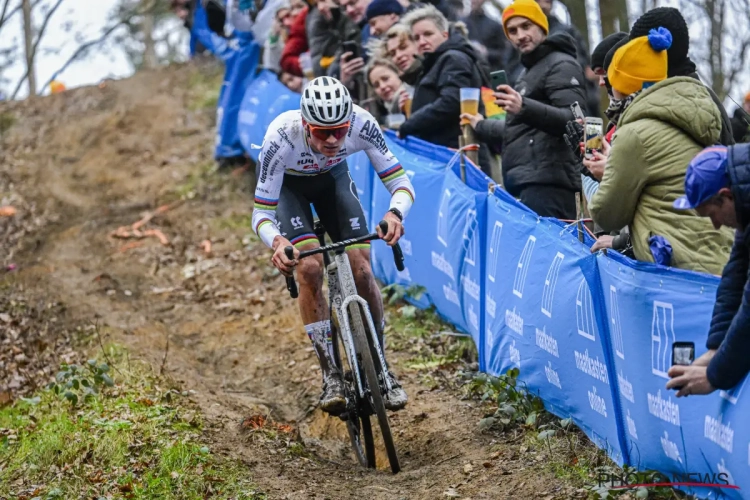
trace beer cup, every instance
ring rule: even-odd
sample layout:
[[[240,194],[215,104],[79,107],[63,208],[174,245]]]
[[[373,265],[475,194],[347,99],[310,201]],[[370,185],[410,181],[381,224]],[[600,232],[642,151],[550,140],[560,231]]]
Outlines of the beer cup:
[[[460,108],[461,114],[470,114],[474,115],[478,114],[479,106],[480,88],[460,88]],[[471,123],[467,120],[461,118],[461,125],[465,125]]]

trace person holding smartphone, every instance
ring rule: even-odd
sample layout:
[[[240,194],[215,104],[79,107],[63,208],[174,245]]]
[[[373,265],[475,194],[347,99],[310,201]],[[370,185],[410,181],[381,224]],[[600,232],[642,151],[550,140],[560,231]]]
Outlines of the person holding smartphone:
[[[728,227],[736,230],[730,258],[722,272],[706,343],[708,351],[688,366],[674,366],[667,372],[671,380],[666,384],[666,389],[678,389],[677,397],[709,394],[717,389],[728,390],[740,383],[750,370],[750,224],[750,144],[738,144],[730,147],[715,145],[705,148],[694,157],[688,167],[684,183],[684,194],[674,202],[675,209],[693,212],[709,219],[715,228]]]

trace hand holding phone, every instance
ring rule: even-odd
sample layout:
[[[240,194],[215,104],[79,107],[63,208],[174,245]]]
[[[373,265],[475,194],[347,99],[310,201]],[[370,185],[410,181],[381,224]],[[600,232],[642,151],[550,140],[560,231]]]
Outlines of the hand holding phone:
[[[572,111],[574,115],[574,119],[577,120],[581,120],[582,123],[585,119],[585,116],[578,102],[577,101],[570,105]]]
[[[693,342],[674,342],[672,349],[672,365],[680,365],[687,366],[692,364],[695,358],[695,346]]]
[[[349,60],[360,57],[359,50],[359,45],[354,41],[349,41],[343,42],[342,47],[344,53],[350,52],[352,55],[346,59]]]
[[[503,70],[498,71],[492,72],[490,76],[491,80],[492,90],[496,91],[500,85],[508,85],[507,73]]]

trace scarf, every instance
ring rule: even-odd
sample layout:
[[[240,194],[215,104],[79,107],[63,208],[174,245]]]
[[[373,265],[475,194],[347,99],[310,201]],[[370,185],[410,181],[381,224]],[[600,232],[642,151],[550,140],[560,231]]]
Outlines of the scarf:
[[[640,94],[643,91],[641,90],[629,95],[623,99],[616,99],[610,95],[610,103],[605,113],[609,120],[616,123],[618,122],[621,115]]]

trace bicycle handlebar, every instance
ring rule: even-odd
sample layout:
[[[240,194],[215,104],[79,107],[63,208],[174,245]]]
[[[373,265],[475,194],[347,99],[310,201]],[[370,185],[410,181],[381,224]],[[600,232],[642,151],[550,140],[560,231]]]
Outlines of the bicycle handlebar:
[[[299,259],[326,252],[341,249],[354,244],[361,243],[376,239],[381,239],[378,233],[376,232],[367,235],[342,241],[302,252],[300,252]],[[392,248],[395,264],[399,272],[405,269],[403,252],[397,242]],[[294,277],[287,277],[286,280],[288,290],[292,298],[298,298],[298,289]],[[294,254],[293,247],[289,246],[284,249],[286,257],[290,260],[294,260]],[[382,219],[378,224],[384,235],[388,230],[388,222]]]

